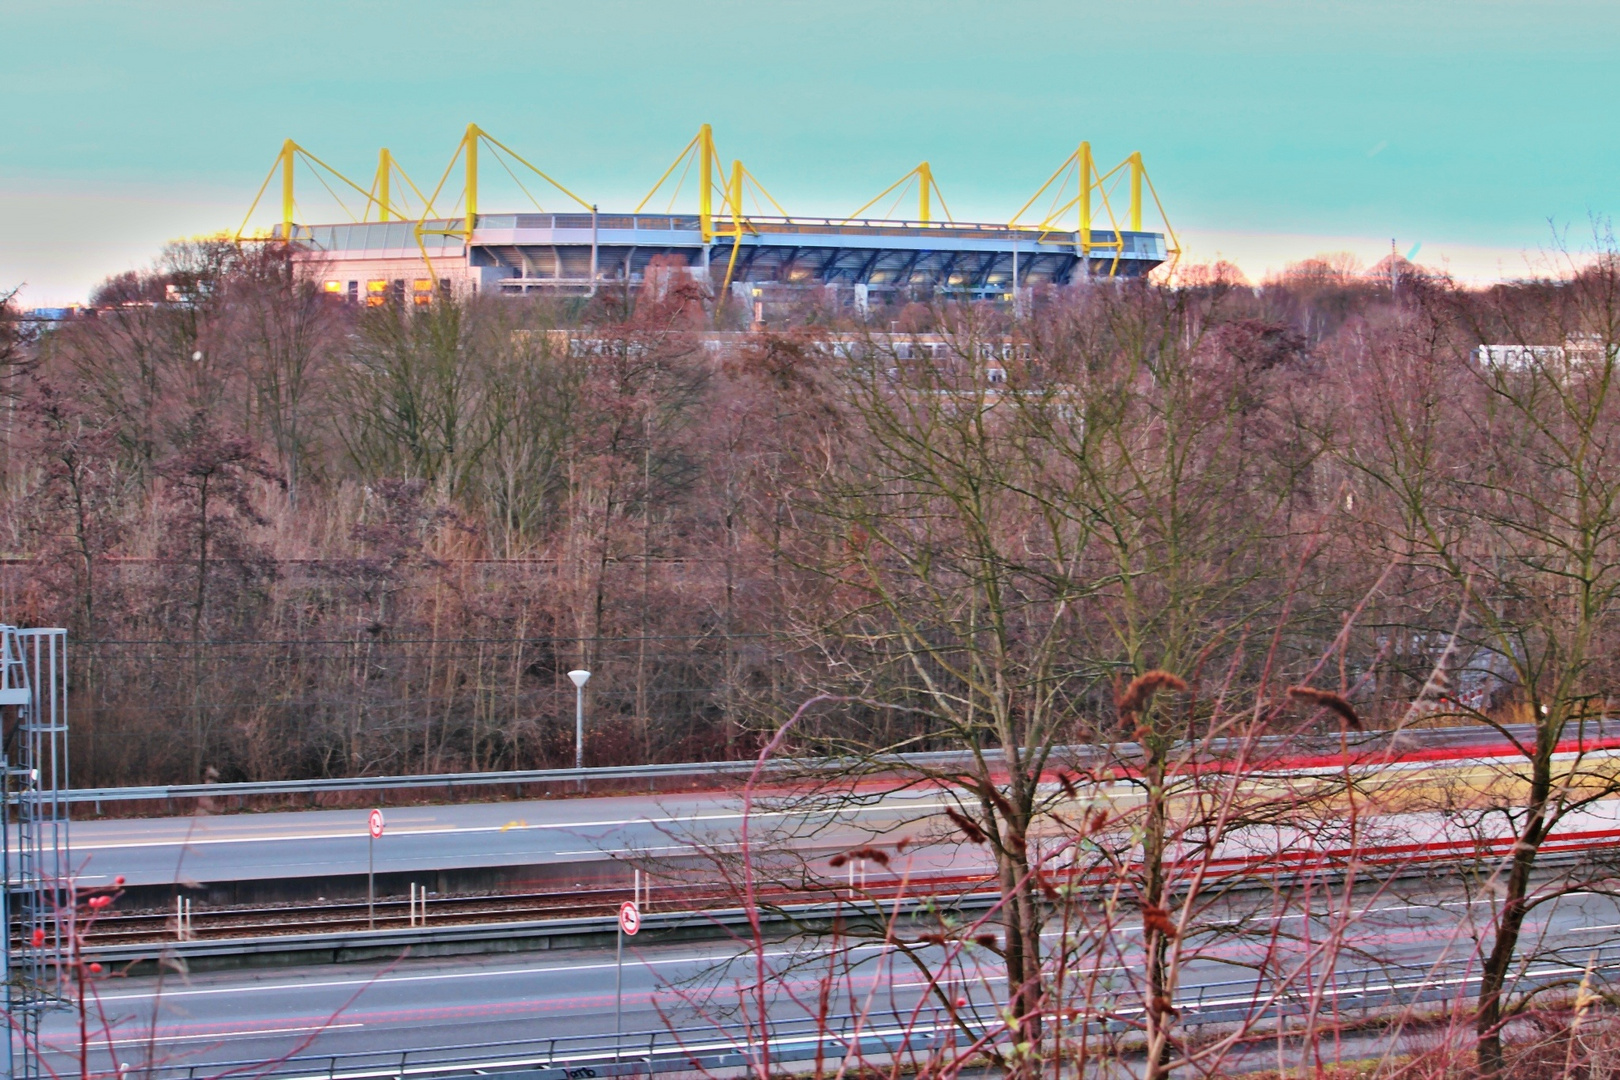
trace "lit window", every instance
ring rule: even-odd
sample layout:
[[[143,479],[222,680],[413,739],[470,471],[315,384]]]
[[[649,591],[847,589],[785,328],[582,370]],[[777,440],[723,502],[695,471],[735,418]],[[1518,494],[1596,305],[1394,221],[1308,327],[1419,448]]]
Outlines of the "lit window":
[[[373,307],[386,305],[387,301],[388,282],[384,280],[368,280],[366,287],[366,304]]]
[[[343,287],[341,282],[337,280],[328,280],[323,283],[323,289],[326,293],[333,294],[338,294],[342,292]]]

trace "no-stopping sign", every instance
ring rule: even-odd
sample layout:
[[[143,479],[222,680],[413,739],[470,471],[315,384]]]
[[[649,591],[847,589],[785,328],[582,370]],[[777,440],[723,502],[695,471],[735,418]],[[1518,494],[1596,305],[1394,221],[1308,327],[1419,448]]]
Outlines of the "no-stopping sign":
[[[633,936],[637,934],[640,924],[640,915],[638,907],[634,902],[626,901],[621,906],[619,913],[619,925],[625,936]]]
[[[384,820],[382,812],[378,809],[372,809],[369,815],[368,824],[370,835],[373,839],[382,837],[384,830]]]

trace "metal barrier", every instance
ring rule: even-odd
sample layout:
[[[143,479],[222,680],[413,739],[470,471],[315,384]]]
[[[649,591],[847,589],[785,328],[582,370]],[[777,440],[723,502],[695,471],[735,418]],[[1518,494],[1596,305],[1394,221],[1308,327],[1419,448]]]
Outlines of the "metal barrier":
[[[188,798],[292,795],[367,791],[514,786],[571,783],[585,781],[654,779],[664,777],[731,775],[746,775],[755,765],[751,762],[694,763],[617,767],[363,777],[330,778],[307,780],[222,783],[68,790],[62,794],[65,800],[75,804],[140,801],[163,801]]]
[[[218,798],[423,789],[455,789],[575,783],[596,781],[629,782],[676,777],[706,778],[746,776],[757,766],[754,760],[563,769],[527,770],[176,785],[64,790],[58,798],[72,804],[170,800],[207,797]],[[941,767],[971,761],[971,751],[944,751],[927,753],[884,755],[868,759],[774,759],[766,763],[765,771],[778,775],[800,773],[879,772],[888,767]],[[1255,741],[1254,747],[1338,754],[1341,748],[1338,737],[1321,740],[1320,748],[1297,737],[1269,736]],[[1473,728],[1435,728],[1404,733],[1410,737],[1441,744],[1460,736],[1480,737],[1481,731]],[[1095,746],[1073,745],[1053,748],[1050,767],[1059,768],[1097,753]],[[1395,734],[1390,732],[1368,732],[1351,749],[1374,752]],[[1224,739],[1208,748],[1217,755],[1228,748]]]

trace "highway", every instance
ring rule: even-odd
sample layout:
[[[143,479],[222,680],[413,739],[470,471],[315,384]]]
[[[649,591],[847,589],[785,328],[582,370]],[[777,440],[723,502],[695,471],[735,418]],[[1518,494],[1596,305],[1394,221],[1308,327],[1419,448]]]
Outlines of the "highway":
[[[615,965],[612,950],[600,949],[530,958],[405,959],[389,964],[157,977],[104,977],[97,985],[101,1010],[113,1034],[114,1054],[122,1064],[198,1065],[232,1061],[268,1061],[289,1055],[338,1054],[561,1038],[613,1031]],[[635,1032],[736,1027],[731,1011],[753,984],[752,957],[723,942],[637,948],[632,938],[623,967],[624,1029]],[[1387,892],[1365,897],[1340,968],[1386,961],[1426,965],[1469,955],[1469,924],[1484,916],[1487,908],[1454,892],[1407,899]],[[883,1014],[908,1009],[926,985],[918,970],[878,942],[854,946],[839,1001],[845,1008],[869,1006]],[[1577,969],[1592,947],[1614,938],[1620,927],[1620,901],[1579,893],[1537,912],[1527,939],[1554,938]],[[819,951],[802,943],[767,943],[773,1018],[800,1016],[816,996],[825,963],[803,963]],[[1261,935],[1192,946],[1178,1000],[1190,999],[1198,987],[1254,978],[1245,967],[1270,947]],[[1115,947],[1095,963],[1122,985],[1138,970],[1140,925],[1114,927]],[[1002,990],[980,952],[950,991],[978,1004],[989,1017]],[[63,1055],[76,1045],[73,1014],[55,1011],[44,1026],[47,1044]],[[1288,939],[1275,952],[1301,955],[1298,913],[1259,918],[1259,929],[1280,925]],[[103,1069],[110,1063],[104,1038],[93,1056]],[[938,964],[939,951],[926,948],[930,963]]]
[[[104,978],[99,984],[115,1047],[100,1050],[104,1064],[179,1060],[210,1062],[277,1059],[290,1054],[339,1054],[568,1037],[612,1031],[614,964],[603,950],[570,950],[561,955],[399,960],[393,964]],[[450,867],[528,867],[551,885],[585,884],[621,859],[680,859],[700,850],[734,851],[744,814],[735,791],[389,808],[386,832],[369,850],[377,873],[428,874]],[[365,873],[368,851],[365,809],[81,821],[72,827],[81,884],[94,887],[121,875],[132,885],[256,880],[330,880]],[[718,943],[632,947],[624,969],[624,1030],[642,1033],[711,1026],[754,976]],[[751,817],[755,830],[796,837],[797,854],[812,859],[879,838],[890,847],[902,834],[922,839],[948,803],[942,791],[871,786],[853,803],[809,812],[756,805]],[[1471,948],[1468,921],[1482,910],[1455,894],[1421,898],[1415,906],[1388,892],[1355,920],[1340,967],[1397,961],[1421,966],[1463,959]],[[1619,936],[1620,908],[1610,899],[1583,895],[1539,911],[1533,932],[1558,940],[1579,968],[1587,949]],[[1412,812],[1379,816],[1361,839],[1372,848],[1414,858],[1473,841],[1437,814]],[[908,1008],[924,988],[914,967],[898,966],[882,946],[861,946],[842,999],[859,1002],[872,993],[885,1011]],[[1185,971],[1184,994],[1247,978],[1264,944],[1226,939],[1201,946]],[[803,1014],[792,992],[814,995],[815,983],[794,946],[769,948],[774,1019]],[[1612,846],[1620,835],[1620,799],[1596,803],[1564,824],[1551,847]],[[983,850],[935,835],[935,842],[908,847],[904,863],[910,873],[983,868]],[[1237,863],[1249,852],[1306,851],[1305,834],[1286,824],[1264,833],[1230,838],[1221,856]],[[1392,768],[1490,764],[1477,741],[1446,739]],[[1105,970],[1109,979],[1130,980],[1142,968],[1131,928],[1124,928]],[[970,1001],[991,1009],[1003,992],[993,979],[978,985],[971,970],[956,991]],[[46,1023],[47,1038],[63,1053],[73,1041],[71,1014],[56,1011]]]
[[[386,810],[385,835],[370,849],[377,873],[439,870],[451,867],[590,864],[614,858],[663,857],[688,853],[695,839],[726,841],[740,824],[743,810],[735,797],[721,792],[692,795],[635,796],[406,807]],[[81,885],[97,888],[122,875],[130,885],[326,877],[366,872],[369,840],[366,809],[150,819],[109,819],[73,823],[72,845]],[[831,852],[938,814],[941,804],[937,791],[889,792],[878,802],[795,820],[818,835],[814,844]],[[782,825],[782,814],[761,807],[752,814],[761,829]]]
[[[365,874],[370,859],[377,875],[408,874],[472,868],[518,868],[501,879],[502,889],[565,887],[624,870],[612,860],[674,859],[735,844],[744,813],[737,792],[708,792],[413,806],[386,809],[385,836],[371,844],[364,809],[77,821],[71,826],[74,860],[82,886],[99,887],[122,875],[131,887],[189,883],[316,881]],[[893,784],[867,783],[859,800],[809,811],[777,810],[764,800],[752,812],[755,829],[793,836],[797,851],[808,858],[848,849],[875,837],[924,839],[931,819],[938,824],[951,796],[934,788],[893,789]],[[1414,775],[1438,767],[1493,770],[1501,759],[1479,756],[1480,746],[1448,736],[1381,770]],[[1437,815],[1412,814],[1399,818],[1388,816],[1374,831],[1395,842],[1460,843],[1468,840]],[[1562,834],[1620,834],[1620,801],[1593,805],[1559,829]],[[1300,836],[1263,836],[1259,841],[1274,851],[1306,846]],[[1135,799],[1138,793],[1123,782],[1096,792],[1097,797]],[[964,856],[950,845],[933,852],[936,868],[950,866]],[[1296,766],[1299,773],[1321,774],[1322,762],[1313,758]],[[1601,761],[1618,753],[1607,748],[1588,754],[1588,761]],[[1229,847],[1238,856],[1249,841],[1233,838]]]

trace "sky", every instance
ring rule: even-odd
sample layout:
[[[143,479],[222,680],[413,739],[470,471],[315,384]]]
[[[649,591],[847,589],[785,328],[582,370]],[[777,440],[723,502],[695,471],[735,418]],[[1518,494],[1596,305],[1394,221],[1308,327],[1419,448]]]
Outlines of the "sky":
[[[79,302],[105,276],[150,264],[166,240],[237,229],[284,138],[290,137],[367,187],[382,145],[421,183],[437,181],[467,123],[474,122],[604,210],[633,207],[703,122],[712,123],[721,157],[738,158],[792,213],[845,215],[926,158],[956,220],[1006,221],[1083,139],[1106,167],[1139,150],[1190,261],[1232,260],[1254,280],[1317,252],[1352,251],[1369,264],[1396,248],[1469,282],[1546,272],[1566,251],[1589,251],[1619,202],[1620,148],[1612,102],[1620,61],[1620,4],[1589,2],[1218,0],[1092,3],[1087,0],[675,2],[488,0],[109,2],[0,0],[0,290],[22,284],[25,307]],[[528,209],[528,200],[492,165],[484,166],[480,210]],[[300,174],[299,206],[307,220],[347,220],[310,173]]]

